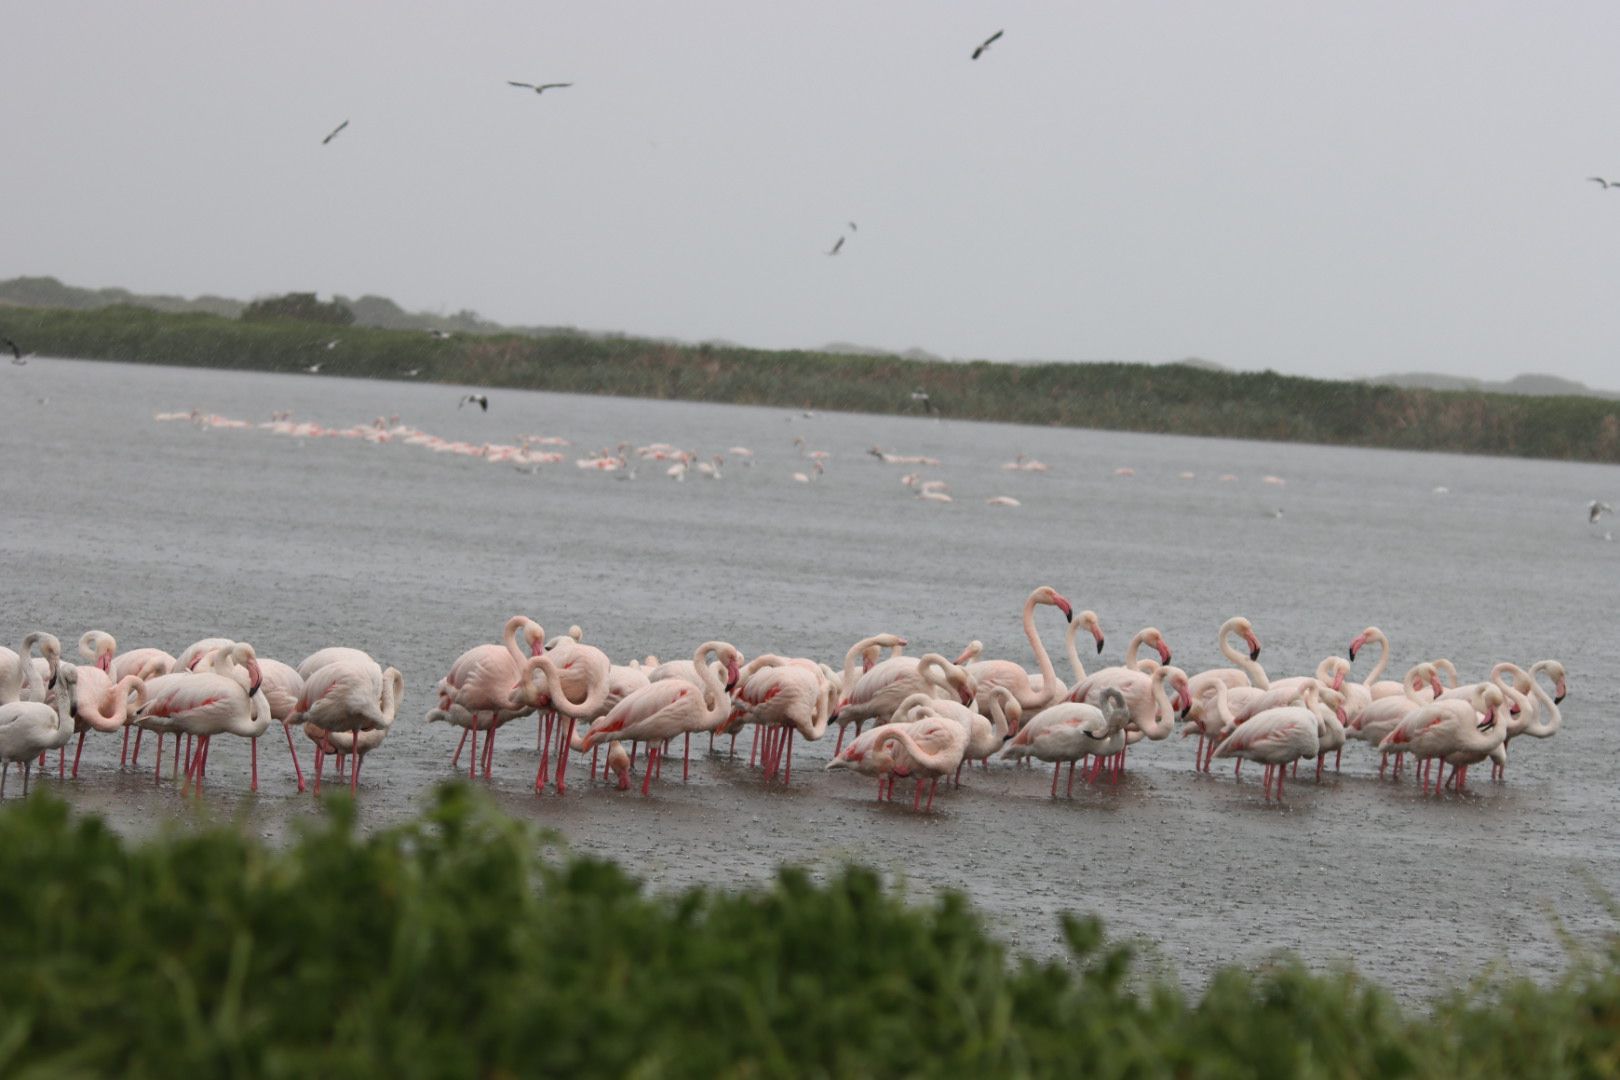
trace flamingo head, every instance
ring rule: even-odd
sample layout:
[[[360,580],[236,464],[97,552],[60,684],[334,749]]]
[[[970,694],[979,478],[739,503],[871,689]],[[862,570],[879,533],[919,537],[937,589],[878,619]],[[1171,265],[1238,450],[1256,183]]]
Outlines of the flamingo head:
[[[740,679],[740,655],[734,652],[726,658],[726,670],[727,678],[725,689],[728,693],[735,688]]]
[[[976,639],[969,643],[953,662],[958,666],[964,665],[978,658],[983,652],[983,642]]]
[[[249,675],[250,687],[248,692],[250,697],[258,692],[262,683],[262,672],[256,659],[250,655],[247,660],[245,665]]]
[[[1036,599],[1038,603],[1043,603],[1055,606],[1064,614],[1066,621],[1072,622],[1074,613],[1069,601],[1049,586],[1042,586],[1037,592]]]
[[[1151,629],[1144,637],[1144,643],[1148,644],[1155,648],[1161,659],[1161,663],[1167,665],[1171,663],[1172,657],[1171,651],[1158,629]]]
[[[1261,651],[1261,645],[1257,637],[1249,626],[1241,627],[1240,633],[1248,647],[1248,656],[1251,661],[1257,661]]]
[[[1567,693],[1566,678],[1566,672],[1562,664],[1555,661],[1544,663],[1544,668],[1553,676],[1555,687],[1554,704],[1562,703]]]
[[[1089,631],[1095,640],[1097,653],[1101,654],[1104,647],[1104,633],[1101,627],[1098,617],[1095,612],[1088,609],[1079,614],[1078,621],[1081,626]]]

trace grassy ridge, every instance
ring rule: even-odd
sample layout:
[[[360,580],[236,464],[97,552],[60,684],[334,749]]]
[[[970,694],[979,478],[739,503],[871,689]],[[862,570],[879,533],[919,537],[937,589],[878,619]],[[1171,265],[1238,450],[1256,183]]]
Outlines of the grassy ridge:
[[[1620,945],[1577,963],[1551,988],[1511,979],[1455,996],[1416,1016],[1349,972],[1314,974],[1284,959],[1253,973],[1224,969],[1199,1000],[1135,970],[1129,949],[1106,943],[1095,920],[1065,919],[1068,962],[1011,961],[958,895],[910,906],[866,870],[848,869],[823,886],[788,870],[769,889],[653,897],[608,862],[536,854],[539,838],[463,787],[445,787],[421,821],[361,839],[346,802],[333,801],[329,820],[281,853],[223,827],[131,846],[94,818],[74,820],[63,803],[44,796],[0,809],[0,1073],[9,1076],[833,1076],[925,1075],[1272,1076],[1614,1076],[1620,1069]]]
[[[596,394],[873,412],[914,411],[909,392],[922,387],[950,417],[1020,423],[1620,463],[1620,403],[1601,399],[1420,390],[1258,373],[1220,372],[1187,365],[961,363],[666,344],[630,338],[470,336],[439,340],[422,333],[349,327],[337,330],[299,324],[249,323],[208,315],[171,314],[120,305],[91,311],[11,308],[0,314],[3,332],[42,354],[138,362],[295,372],[319,361],[323,373],[398,379],[414,369],[421,380]]]

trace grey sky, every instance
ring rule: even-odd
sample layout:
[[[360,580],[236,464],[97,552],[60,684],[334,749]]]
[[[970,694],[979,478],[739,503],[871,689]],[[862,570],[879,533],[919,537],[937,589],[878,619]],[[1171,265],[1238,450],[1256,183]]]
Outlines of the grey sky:
[[[75,284],[246,297],[295,289],[388,295],[411,309],[474,309],[491,318],[784,347],[847,341],[963,357],[1158,360],[1198,355],[1236,366],[1337,377],[1417,369],[1496,377],[1541,370],[1607,387],[1620,336],[1620,196],[1583,178],[1620,174],[1620,7],[1610,3],[977,3],[901,2],[503,3],[50,3],[7,5],[6,211],[0,275],[53,274]],[[538,98],[504,80],[576,82]],[[1006,35],[977,63],[971,47],[999,27]],[[859,226],[836,258],[822,255],[853,219]],[[352,122],[328,147],[320,139],[344,118]]]

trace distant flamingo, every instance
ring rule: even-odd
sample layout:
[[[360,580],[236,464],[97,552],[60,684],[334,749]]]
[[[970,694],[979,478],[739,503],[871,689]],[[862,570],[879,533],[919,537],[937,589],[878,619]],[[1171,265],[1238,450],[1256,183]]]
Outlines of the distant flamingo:
[[[741,677],[732,696],[732,712],[725,726],[732,728],[741,723],[754,723],[766,731],[765,780],[772,780],[785,757],[784,785],[791,782],[792,745],[795,734],[813,742],[822,738],[829,723],[830,708],[827,681],[816,662],[767,655],[754,658],[741,670]]]
[[[841,694],[852,688],[859,677],[876,666],[873,662],[877,653],[886,648],[891,650],[890,659],[900,658],[908,642],[904,637],[885,633],[863,639],[852,646],[846,653],[844,665],[839,681]],[[838,725],[839,733],[834,749],[835,756],[841,751],[848,723],[855,722],[857,736],[865,717],[841,717],[835,700],[830,721]],[[859,673],[856,669],[858,664],[863,665]]]
[[[859,724],[871,718],[885,723],[903,699],[914,693],[949,693],[940,682],[930,679],[928,670],[937,668],[964,705],[971,704],[977,694],[971,675],[939,654],[931,653],[919,658],[903,656],[893,657],[876,665],[844,690],[832,719],[839,723],[853,719]],[[850,668],[846,656],[846,674]]]
[[[162,730],[194,736],[200,740],[188,763],[182,792],[200,787],[212,735],[223,733],[234,734],[256,740],[270,724],[268,709],[258,716],[252,695],[238,680],[222,674],[189,672],[160,676],[147,682],[148,699],[136,713],[137,722],[154,722]],[[251,785],[252,790],[257,790],[257,772],[255,763]]]
[[[402,674],[392,666],[379,672],[375,661],[348,660],[327,664],[317,669],[306,681],[295,712],[289,719],[289,724],[312,725],[330,733],[346,732],[363,736],[365,732],[388,729],[393,724],[404,688]],[[350,772],[352,794],[357,788],[359,767],[357,762]],[[317,770],[316,792],[319,788],[319,774]]]
[[[1433,792],[1440,795],[1444,764],[1452,764],[1453,772],[1445,786],[1454,786],[1459,794],[1466,790],[1466,772],[1469,765],[1481,762],[1504,743],[1507,727],[1506,698],[1501,688],[1493,683],[1475,687],[1468,699],[1440,699],[1419,707],[1379,743],[1380,750],[1398,748],[1410,753],[1424,766],[1437,757],[1441,760],[1442,776],[1434,777]],[[1428,794],[1428,780],[1424,779],[1424,793]]]
[[[135,711],[130,706],[130,695],[136,695],[136,708],[146,700],[145,681],[138,675],[129,675],[115,682],[100,666],[85,665],[78,668],[71,707],[78,739],[71,775],[77,778],[85,738],[89,731],[113,732],[123,730]]]
[[[1376,747],[1410,714],[1440,694],[1437,671],[1432,663],[1422,662],[1409,669],[1402,682],[1407,691],[1401,695],[1375,698],[1351,718],[1346,733],[1347,738],[1364,741]],[[1380,755],[1380,778],[1384,777],[1388,762],[1389,750]],[[1428,691],[1428,697],[1423,696],[1422,691]]]

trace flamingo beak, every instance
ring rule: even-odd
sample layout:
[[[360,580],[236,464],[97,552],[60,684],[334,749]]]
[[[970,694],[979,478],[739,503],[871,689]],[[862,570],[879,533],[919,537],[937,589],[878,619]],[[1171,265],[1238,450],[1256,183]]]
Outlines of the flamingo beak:
[[[1157,643],[1156,647],[1161,658],[1161,662],[1167,665],[1171,663],[1172,655],[1168,645],[1161,640]]]
[[[730,659],[727,664],[727,670],[728,680],[725,688],[728,693],[735,687],[740,677],[740,670],[736,659]]]
[[[1067,622],[1072,622],[1073,616],[1072,608],[1069,602],[1064,598],[1054,593],[1053,602],[1063,613]]]
[[[251,685],[249,691],[250,698],[259,691],[262,680],[262,674],[256,660],[249,660],[246,666],[248,670]]]
[[[112,658],[111,654],[104,654],[97,658],[96,665],[101,671],[110,673]]]
[[[1099,625],[1092,625],[1090,629],[1096,643],[1096,652],[1100,655],[1104,648],[1105,635]]]
[[[1253,661],[1257,661],[1261,651],[1261,646],[1257,638],[1251,634],[1249,634],[1244,637],[1250,648],[1249,653],[1249,658]]]
[[[974,695],[971,688],[966,685],[958,687],[958,693],[962,704],[966,706],[971,706],[974,701]]]
[[[1357,654],[1359,650],[1365,642],[1365,636],[1357,636],[1350,644],[1348,650],[1349,659],[1353,662],[1356,658]]]
[[[1560,704],[1564,699],[1566,695],[1566,685],[1563,680],[1559,680],[1556,687],[1557,692],[1553,703]]]
[[[1336,717],[1342,726],[1348,726],[1348,717],[1346,712],[1342,705],[1335,707]]]
[[[1332,689],[1337,692],[1342,690],[1345,674],[1342,670],[1336,673],[1331,685]]]

